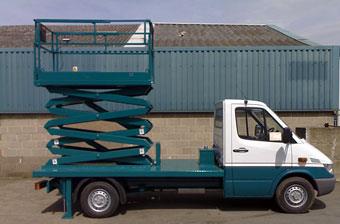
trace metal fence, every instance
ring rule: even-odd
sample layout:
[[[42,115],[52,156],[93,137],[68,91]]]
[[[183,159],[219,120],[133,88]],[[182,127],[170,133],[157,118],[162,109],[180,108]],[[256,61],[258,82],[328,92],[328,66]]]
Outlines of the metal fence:
[[[155,54],[155,80],[154,89],[148,97],[154,106],[153,112],[212,112],[215,102],[227,98],[244,98],[264,101],[276,111],[333,111],[339,107],[339,48],[326,46],[314,47],[305,46],[303,47],[270,47],[176,48],[157,48]],[[50,96],[44,88],[33,87],[33,49],[0,49],[0,113],[45,113],[44,105]],[[146,60],[137,61],[134,57],[125,56],[118,61],[102,60],[100,56],[89,60],[66,60],[60,64],[67,66],[77,65],[80,69],[89,65],[104,69],[125,66],[132,64],[143,65]],[[110,106],[112,110],[119,109],[117,105]]]

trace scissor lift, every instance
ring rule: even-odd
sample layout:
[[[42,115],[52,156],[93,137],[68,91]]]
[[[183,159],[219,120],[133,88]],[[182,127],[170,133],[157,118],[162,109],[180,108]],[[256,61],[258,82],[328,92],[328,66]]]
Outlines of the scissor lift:
[[[44,87],[54,95],[64,95],[47,102],[46,109],[57,117],[46,123],[45,127],[50,134],[57,137],[48,142],[47,149],[57,157],[48,160],[46,164],[33,172],[33,177],[46,177],[51,178],[35,184],[36,189],[46,188],[48,193],[57,188],[63,196],[65,212],[64,218],[71,218],[73,213],[72,202],[83,192],[81,188],[92,181],[104,180],[109,182],[118,190],[120,203],[126,203],[126,191],[144,190],[150,188],[170,188],[195,186],[212,188],[221,186],[223,174],[223,170],[216,165],[213,150],[201,149],[199,160],[160,160],[160,143],[155,144],[155,158],[150,157],[147,153],[153,145],[152,140],[145,136],[152,128],[151,122],[141,117],[151,112],[152,106],[147,100],[143,99],[152,89],[154,79],[153,28],[152,23],[148,20],[55,20],[39,19],[35,21],[34,66],[34,81],[36,86]],[[110,122],[105,124],[106,131],[94,129],[93,122]],[[107,130],[111,123],[117,124],[121,129]],[[107,107],[109,103],[114,103],[117,107]],[[130,57],[130,60],[122,60],[121,57]],[[112,147],[112,143],[119,144]]]
[[[152,129],[152,122],[139,117],[148,114],[153,106],[146,100],[138,97],[147,95],[151,91],[154,78],[153,29],[151,21],[147,20],[71,20],[49,19],[35,19],[34,65],[34,81],[36,86],[45,87],[50,93],[63,95],[64,96],[52,99],[45,105],[49,112],[57,117],[47,122],[45,126],[49,134],[57,137],[48,142],[47,147],[50,152],[59,156],[49,160],[41,169],[34,172],[33,176],[38,176],[42,169],[55,168],[67,165],[74,165],[101,161],[110,164],[153,165],[159,162],[160,145],[157,143],[157,161],[147,155],[148,150],[152,147],[153,143],[149,138],[144,136]],[[112,61],[123,56],[132,57],[130,56],[140,57],[144,64],[143,69],[133,68],[124,68],[113,70],[87,66],[86,62],[80,65],[68,63],[76,61],[83,57],[90,61],[98,58]],[[96,121],[115,122],[121,126],[122,130],[100,131],[77,127],[79,124]],[[65,186],[66,207],[71,207],[71,201],[67,197],[71,182],[65,179],[61,184]],[[118,103],[122,109],[113,111],[108,110],[103,106],[102,102]],[[110,148],[102,142],[119,143],[121,147]],[[65,217],[71,217],[71,209],[67,209]],[[122,107],[121,103],[129,106]],[[133,35],[138,37],[134,41]],[[46,173],[42,175],[50,175]]]
[[[137,97],[146,95],[151,91],[154,78],[153,35],[153,27],[151,21],[147,20],[78,20],[36,19],[35,24],[35,40],[34,47],[35,57],[34,75],[35,85],[46,87],[50,93],[65,95],[49,101],[46,106],[49,112],[58,117],[48,121],[45,127],[50,134],[59,137],[50,141],[47,146],[50,152],[62,156],[51,160],[45,165],[61,165],[99,161],[133,164],[151,164],[155,161],[146,154],[154,143],[148,138],[143,136],[151,130],[152,125],[148,120],[136,117],[144,115],[150,112],[152,105],[146,100]],[[133,56],[141,57],[147,61],[142,71],[132,68],[128,71],[117,70],[113,71],[105,71],[101,68],[94,67],[88,67],[83,63],[79,65],[65,65],[71,57],[93,57],[89,60],[97,60],[97,57],[106,58],[113,60],[118,57]],[[117,122],[124,130],[105,131],[97,131],[75,127],[76,124],[96,121]],[[114,103],[125,104],[134,106],[117,111],[110,111],[99,104],[104,101]],[[109,148],[100,143],[104,141],[123,144],[129,146],[117,148]],[[132,35],[136,35],[140,38],[133,41]],[[137,27],[142,27],[142,32],[137,32]]]

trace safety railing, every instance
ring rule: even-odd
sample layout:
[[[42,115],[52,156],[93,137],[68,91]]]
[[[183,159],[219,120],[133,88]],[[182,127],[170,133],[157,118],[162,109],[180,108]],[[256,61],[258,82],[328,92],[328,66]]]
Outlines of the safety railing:
[[[39,86],[60,85],[88,85],[89,80],[98,86],[107,85],[118,80],[123,80],[121,85],[127,84],[131,81],[135,86],[140,79],[142,85],[152,83],[154,79],[153,31],[153,26],[150,20],[75,20],[53,19],[35,19],[35,26],[34,57],[34,72],[35,84]],[[135,55],[137,61],[141,61],[144,66],[128,67],[119,67],[115,69],[110,68],[106,70],[101,70],[94,66],[88,66],[80,68],[77,64],[68,65],[67,62],[81,60],[88,60],[90,65],[92,61],[107,59],[107,61],[118,61],[127,55]],[[106,75],[106,79],[95,83],[99,75]],[[66,75],[70,72],[78,72],[77,78]],[[86,83],[81,81],[89,77],[89,72],[91,77]],[[59,75],[56,79],[55,75]]]

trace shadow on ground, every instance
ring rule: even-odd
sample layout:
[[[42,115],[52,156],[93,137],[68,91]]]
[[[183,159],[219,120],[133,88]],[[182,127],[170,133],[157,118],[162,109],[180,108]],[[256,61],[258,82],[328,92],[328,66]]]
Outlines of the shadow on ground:
[[[266,211],[271,210],[276,212],[280,212],[273,200],[255,199],[223,199],[222,192],[216,191],[203,194],[179,194],[175,191],[171,191],[169,192],[147,192],[135,194],[130,194],[128,197],[128,203],[121,207],[120,214],[124,214],[132,210],[162,209],[218,209],[222,211]],[[64,211],[64,204],[61,198],[52,204],[44,209],[41,213],[59,213]],[[315,202],[311,208],[311,210],[318,210],[326,208],[326,206],[324,202],[316,198]],[[74,213],[76,217],[81,214],[78,206],[74,204]]]

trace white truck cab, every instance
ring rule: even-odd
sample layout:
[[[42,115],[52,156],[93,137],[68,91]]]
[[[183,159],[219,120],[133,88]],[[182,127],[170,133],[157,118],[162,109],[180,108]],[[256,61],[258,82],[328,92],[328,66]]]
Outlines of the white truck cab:
[[[297,212],[306,211],[313,203],[316,191],[318,196],[329,193],[334,189],[335,183],[335,179],[332,168],[332,161],[325,155],[316,148],[294,134],[282,120],[265,104],[259,101],[243,100],[233,100],[227,99],[216,104],[214,127],[214,137],[213,141],[219,165],[224,168],[225,172],[224,185],[224,191],[225,197],[275,197],[279,205],[284,211],[291,212]]]

